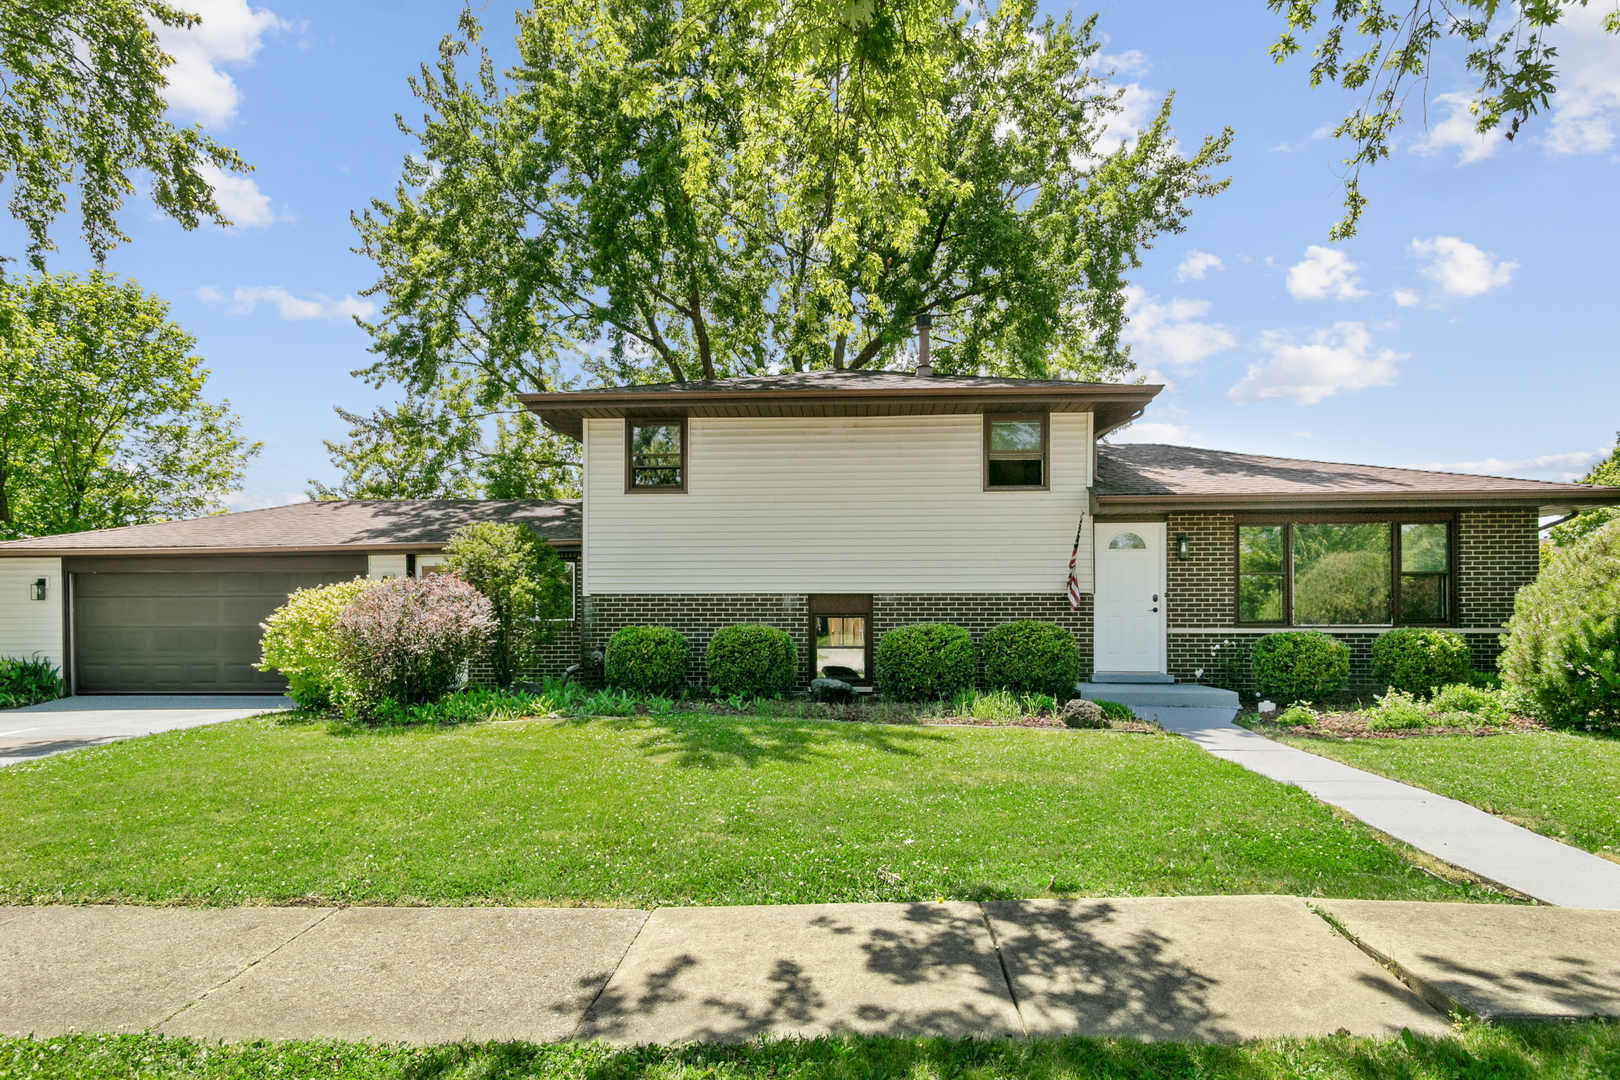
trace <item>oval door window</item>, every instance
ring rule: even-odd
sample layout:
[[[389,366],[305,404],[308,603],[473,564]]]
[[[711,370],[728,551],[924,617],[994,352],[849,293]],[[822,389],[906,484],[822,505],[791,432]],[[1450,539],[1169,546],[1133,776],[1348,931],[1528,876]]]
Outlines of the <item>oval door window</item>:
[[[1147,545],[1140,536],[1132,532],[1123,532],[1113,537],[1108,546],[1111,550],[1134,549],[1145,549]]]

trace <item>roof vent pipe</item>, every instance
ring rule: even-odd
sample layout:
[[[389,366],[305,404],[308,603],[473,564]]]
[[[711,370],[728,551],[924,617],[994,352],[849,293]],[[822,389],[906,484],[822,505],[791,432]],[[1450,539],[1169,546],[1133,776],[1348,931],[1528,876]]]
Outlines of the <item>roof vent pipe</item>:
[[[916,372],[918,376],[928,377],[934,375],[930,357],[929,338],[931,323],[931,313],[918,314],[915,324],[918,332],[918,362]]]

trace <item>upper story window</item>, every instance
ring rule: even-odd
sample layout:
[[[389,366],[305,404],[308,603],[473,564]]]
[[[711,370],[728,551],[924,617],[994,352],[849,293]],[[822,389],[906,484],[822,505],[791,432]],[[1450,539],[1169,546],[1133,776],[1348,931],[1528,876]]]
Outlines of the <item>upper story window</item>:
[[[686,488],[686,445],[687,427],[685,418],[632,419],[626,420],[626,491],[641,491],[684,492]]]
[[[1452,587],[1450,520],[1407,521],[1349,520],[1238,524],[1237,529],[1237,616],[1239,623],[1314,626],[1444,624],[1450,620]]]
[[[1015,415],[986,414],[985,420],[985,489],[1045,489],[1049,486],[1048,465],[1048,418],[1045,414]]]

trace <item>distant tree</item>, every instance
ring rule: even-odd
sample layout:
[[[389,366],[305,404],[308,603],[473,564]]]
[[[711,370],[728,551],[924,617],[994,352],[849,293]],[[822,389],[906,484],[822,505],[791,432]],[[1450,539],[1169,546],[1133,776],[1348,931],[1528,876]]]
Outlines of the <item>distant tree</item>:
[[[498,686],[505,687],[538,657],[540,648],[554,638],[557,622],[570,616],[571,594],[567,567],[554,550],[525,525],[481,521],[457,530],[447,546],[444,570],[455,573],[487,599],[492,606],[495,625],[485,651]]]
[[[1620,519],[1620,507],[1605,507],[1581,512],[1571,519],[1548,530],[1548,539],[1552,548],[1566,548],[1574,546],[1585,537],[1601,528],[1609,522]],[[1616,433],[1616,445],[1609,457],[1597,463],[1578,483],[1593,485],[1620,487],[1620,432]],[[1543,545],[1543,567],[1552,554],[1550,547]]]
[[[225,401],[215,405],[202,397],[207,372],[193,353],[194,337],[169,320],[167,305],[132,282],[119,283],[97,270],[84,280],[70,274],[21,279],[0,285],[0,532],[9,537],[56,534],[198,515],[224,510],[222,497],[240,487],[246,463],[261,447],[242,438],[239,420]]]
[[[412,88],[430,111],[392,201],[376,200],[356,221],[362,248],[379,265],[383,312],[373,325],[376,378],[393,378],[424,395],[438,382],[467,377],[483,406],[516,392],[549,389],[548,366],[568,354],[599,382],[681,381],[788,368],[881,367],[899,360],[918,314],[933,315],[943,370],[1098,377],[1130,368],[1120,337],[1127,274],[1156,234],[1179,231],[1189,200],[1224,188],[1209,172],[1225,161],[1230,132],[1178,153],[1168,127],[1168,104],[1129,144],[1104,154],[1103,127],[1119,113],[1118,94],[1096,76],[1092,23],[1038,22],[1030,0],[957,11],[952,0],[881,0],[852,6],[837,0],[782,0],[764,7],[727,0],[537,0],[518,18],[518,62],[503,82],[482,52],[475,82],[461,82],[457,63],[481,38],[470,13]]]
[[[28,262],[42,272],[46,252],[55,250],[48,229],[67,204],[66,189],[76,185],[83,237],[98,265],[113,246],[126,239],[114,219],[126,196],[136,191],[129,174],[143,170],[150,176],[149,195],[158,208],[187,229],[195,228],[204,218],[229,226],[200,167],[204,165],[240,172],[251,171],[236,152],[212,142],[198,127],[176,128],[164,118],[165,68],[175,61],[161,49],[153,27],[191,28],[202,20],[160,0],[0,0],[0,182],[12,181],[11,214],[27,228]]]
[[[1513,140],[1530,117],[1548,106],[1558,80],[1556,48],[1547,44],[1547,35],[1574,6],[1586,7],[1589,0],[1526,0],[1511,5],[1495,0],[1331,0],[1266,0],[1270,10],[1284,14],[1289,27],[1268,50],[1279,65],[1302,50],[1296,33],[1308,32],[1323,18],[1327,27],[1312,51],[1311,86],[1329,83],[1366,94],[1360,106],[1343,119],[1333,134],[1350,140],[1355,153],[1345,160],[1345,215],[1328,233],[1334,242],[1354,236],[1367,201],[1358,188],[1360,170],[1389,156],[1394,129],[1401,123],[1403,106],[1414,84],[1422,84],[1425,99],[1434,50],[1449,37],[1465,43],[1465,68],[1479,78],[1471,104],[1476,131],[1483,134],[1507,124],[1506,139]],[[1604,18],[1604,30],[1620,34],[1619,8]],[[1492,37],[1492,23],[1499,11],[1511,12],[1510,21]]]

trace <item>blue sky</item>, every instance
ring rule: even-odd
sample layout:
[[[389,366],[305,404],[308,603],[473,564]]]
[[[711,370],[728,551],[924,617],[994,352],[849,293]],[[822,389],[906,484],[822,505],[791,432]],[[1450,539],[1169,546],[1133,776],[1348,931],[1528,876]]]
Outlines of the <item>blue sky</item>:
[[[1174,129],[1188,142],[1229,124],[1236,132],[1229,190],[1195,207],[1185,234],[1161,238],[1133,279],[1131,339],[1140,370],[1169,387],[1124,440],[1177,442],[1287,456],[1564,479],[1579,475],[1612,445],[1620,422],[1620,305],[1614,297],[1620,236],[1620,40],[1597,32],[1603,0],[1563,32],[1565,92],[1515,143],[1476,139],[1455,95],[1468,85],[1455,51],[1441,58],[1430,84],[1426,129],[1415,97],[1393,158],[1363,176],[1372,203],[1356,240],[1329,246],[1325,235],[1341,211],[1336,165],[1346,152],[1327,135],[1350,104],[1337,90],[1308,88],[1306,61],[1275,68],[1265,51],[1281,25],[1260,0],[1237,3],[1106,3],[1095,9],[1127,101],[1126,121],[1145,119],[1166,92],[1175,91]],[[167,299],[211,368],[210,393],[229,399],[263,449],[232,505],[247,508],[300,499],[308,479],[335,480],[320,440],[344,435],[334,404],[361,412],[386,399],[348,374],[368,361],[368,338],[349,317],[367,311],[372,265],[353,248],[349,213],[392,191],[411,141],[397,131],[393,114],[421,117],[405,83],[455,23],[457,3],[249,5],[241,0],[188,0],[205,18],[201,32],[173,40],[172,113],[201,123],[258,168],[246,182],[231,179],[221,194],[238,228],[185,232],[134,200],[121,219],[133,242],[113,252],[107,267]],[[89,263],[64,217],[51,270],[84,270]],[[507,9],[496,1],[479,11],[498,58],[510,54]],[[21,250],[19,230],[4,225],[7,249]]]

